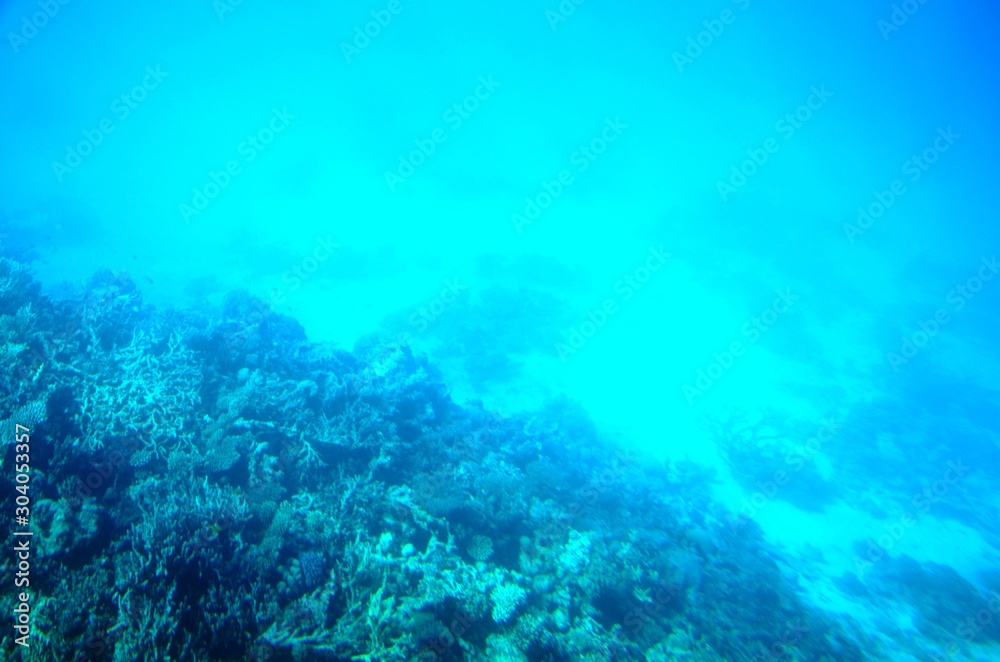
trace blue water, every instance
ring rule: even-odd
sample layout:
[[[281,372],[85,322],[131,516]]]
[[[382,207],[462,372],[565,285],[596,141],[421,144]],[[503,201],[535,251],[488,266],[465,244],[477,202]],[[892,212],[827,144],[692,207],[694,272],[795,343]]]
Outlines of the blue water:
[[[17,473],[31,475],[31,648],[18,653],[16,553],[3,554],[4,654],[29,659],[1000,660],[1000,452],[998,151],[1000,12],[994,3],[915,1],[791,7],[744,0],[687,3],[538,1],[491,6],[417,2],[279,3],[221,0],[156,7],[141,3],[40,0],[0,4],[0,329],[3,335],[3,507],[14,516]],[[14,425],[32,428],[30,472],[17,469]]]

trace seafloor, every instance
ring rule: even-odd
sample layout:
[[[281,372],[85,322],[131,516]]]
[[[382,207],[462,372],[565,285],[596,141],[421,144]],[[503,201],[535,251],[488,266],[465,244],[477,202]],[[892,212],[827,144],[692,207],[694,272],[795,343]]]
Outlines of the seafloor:
[[[221,310],[157,310],[145,305],[135,284],[123,273],[96,274],[76,300],[56,301],[42,295],[23,264],[0,260],[0,330],[4,338],[0,401],[4,440],[0,486],[5,513],[15,506],[13,424],[31,429],[32,645],[22,660],[567,660],[762,660],[965,659],[993,630],[956,634],[989,600],[952,571],[899,557],[881,560],[863,577],[832,578],[843,591],[871,604],[904,595],[913,608],[906,625],[873,627],[817,608],[804,598],[804,577],[763,539],[755,522],[735,517],[711,500],[712,472],[691,463],[661,463],[610,445],[576,404],[559,400],[536,412],[502,416],[474,402],[455,403],[435,366],[400,342],[372,335],[350,351],[308,341],[299,323],[244,293],[230,294]],[[13,592],[3,589],[2,655],[14,655]],[[720,426],[720,447],[738,456],[746,430]],[[13,586],[16,558],[0,554],[4,587]],[[927,643],[952,652],[933,658]]]

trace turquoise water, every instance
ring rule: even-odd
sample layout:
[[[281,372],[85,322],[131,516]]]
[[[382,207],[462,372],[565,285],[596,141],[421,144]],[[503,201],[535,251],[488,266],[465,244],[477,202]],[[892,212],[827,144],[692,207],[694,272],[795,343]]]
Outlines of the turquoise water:
[[[525,2],[494,6],[422,2],[278,3],[220,0],[170,6],[47,0],[0,4],[0,327],[3,331],[3,508],[31,508],[31,585],[19,585],[14,541],[3,556],[4,653],[37,659],[998,660],[1000,568],[997,313],[998,7],[935,0],[794,7],[749,0],[687,3]],[[31,429],[30,463],[17,458],[17,424]],[[19,474],[30,476],[30,506],[17,503]],[[19,633],[17,604],[31,605],[30,629]]]

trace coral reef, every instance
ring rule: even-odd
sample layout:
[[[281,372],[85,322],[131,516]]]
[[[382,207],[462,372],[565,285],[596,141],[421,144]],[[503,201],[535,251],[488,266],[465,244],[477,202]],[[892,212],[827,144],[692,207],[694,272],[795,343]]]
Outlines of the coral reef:
[[[232,294],[218,315],[150,309],[126,275],[103,272],[93,279],[81,306],[42,297],[15,263],[5,259],[0,274],[12,285],[0,291],[10,360],[24,368],[0,390],[0,419],[31,425],[36,451],[32,458],[33,521],[38,549],[32,584],[38,645],[49,659],[174,660],[578,660],[765,659],[777,645],[787,659],[862,660],[861,645],[804,605],[752,527],[733,528],[729,515],[708,499],[708,477],[681,465],[666,467],[623,452],[601,439],[578,405],[558,400],[541,411],[505,416],[453,401],[434,366],[399,341],[372,335],[350,352],[308,342],[298,325],[245,294]],[[13,500],[12,472],[0,476],[4,502]],[[2,629],[0,648],[13,655],[12,627]],[[13,598],[6,592],[0,600],[9,626]],[[0,446],[5,468],[13,461],[13,445]],[[12,572],[11,555],[2,556],[0,575]]]

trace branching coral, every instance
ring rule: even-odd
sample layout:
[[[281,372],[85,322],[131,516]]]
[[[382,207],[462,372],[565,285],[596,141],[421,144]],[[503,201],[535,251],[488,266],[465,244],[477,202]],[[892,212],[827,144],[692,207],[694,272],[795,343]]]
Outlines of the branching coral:
[[[24,313],[0,322],[22,366],[28,349],[41,355],[46,369],[21,391],[0,388],[0,412],[40,426],[49,438],[37,505],[42,589],[34,621],[45,627],[44,651],[66,660],[80,652],[80,636],[102,636],[113,659],[242,659],[264,649],[281,659],[427,660],[432,659],[661,659],[665,644],[742,660],[744,640],[780,635],[764,613],[806,613],[760,544],[718,531],[724,518],[696,496],[709,491],[681,489],[666,474],[632,468],[627,476],[586,419],[562,404],[548,413],[485,422],[482,408],[464,408],[451,401],[427,363],[404,347],[362,343],[353,355],[309,344],[287,324],[246,297],[231,299],[223,321],[203,316],[200,322],[143,309],[133,282],[109,271],[96,278],[82,308],[70,313],[29,295],[17,300]],[[77,471],[105,462],[101,444],[115,452],[133,440],[132,469],[123,463],[81,502],[70,499]],[[831,651],[825,629],[789,653],[818,660]],[[44,323],[67,322],[57,341],[45,341]],[[0,261],[0,291],[21,272]],[[843,659],[860,659],[846,642],[837,643]],[[12,570],[11,559],[0,559],[0,575]],[[11,614],[12,600],[4,593],[0,608]]]
[[[32,287],[32,279],[27,265],[5,257],[0,257],[0,309],[7,310],[12,310],[18,307],[19,303],[29,298],[33,290],[37,290],[37,287]]]
[[[164,340],[155,340],[139,329],[127,347],[115,350],[92,363],[81,384],[79,421],[87,446],[93,449],[101,448],[109,436],[140,434],[146,452],[141,457],[165,458],[173,448],[192,447],[193,431],[188,423],[200,403],[201,376],[195,368],[192,353],[183,344],[178,334],[172,334]],[[163,348],[162,354],[151,350],[154,343]]]
[[[494,550],[492,541],[489,537],[481,535],[475,535],[471,540],[468,547],[468,554],[475,560],[481,562],[487,561],[493,554]]]
[[[510,583],[507,583],[496,586],[489,595],[493,605],[491,613],[493,620],[497,623],[506,623],[512,618],[518,609],[525,601],[527,597],[527,592],[516,584]]]

